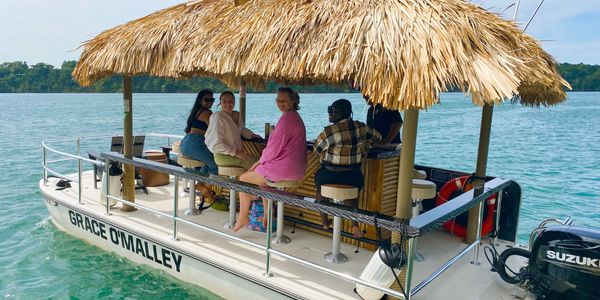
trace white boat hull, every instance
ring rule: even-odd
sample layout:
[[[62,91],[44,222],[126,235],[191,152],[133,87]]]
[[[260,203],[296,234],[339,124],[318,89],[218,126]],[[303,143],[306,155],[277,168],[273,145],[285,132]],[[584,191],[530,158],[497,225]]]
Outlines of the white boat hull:
[[[256,283],[254,278],[242,277],[233,270],[229,270],[173,246],[174,241],[168,242],[170,237],[166,236],[162,240],[144,234],[133,228],[121,225],[112,224],[110,219],[103,216],[91,214],[84,209],[85,205],[80,205],[63,202],[44,194],[46,207],[50,213],[53,223],[62,230],[82,240],[135,262],[163,271],[181,280],[201,286],[214,293],[227,299],[297,299],[303,297],[286,294],[285,291],[277,292],[275,288]]]
[[[177,222],[178,241],[173,240],[173,222],[171,218],[139,210],[126,213],[119,211],[118,206],[110,209],[110,215],[106,215],[106,207],[100,203],[100,189],[93,188],[92,173],[84,172],[83,177],[81,204],[78,204],[78,191],[76,186],[60,191],[55,190],[56,179],[51,179],[46,186],[41,180],[39,186],[54,224],[64,231],[78,238],[137,263],[143,264],[165,272],[181,280],[203,287],[226,299],[361,299],[354,293],[355,283],[299,264],[277,255],[271,255],[270,266],[272,277],[264,276],[266,259],[265,251],[188,225],[183,222]],[[489,266],[470,264],[472,255],[466,255],[414,298],[419,299],[512,299],[516,297],[524,298],[527,294],[516,287],[504,283],[495,273],[489,272]],[[297,228],[293,234],[289,225],[285,232],[293,241],[288,244],[272,244],[275,250],[358,279],[374,253],[364,249],[357,252],[355,246],[343,243],[340,250],[349,257],[349,261],[342,264],[333,264],[325,261],[324,255],[331,250],[331,238]],[[426,257],[425,261],[416,263],[413,284],[421,281],[465,246],[461,240],[442,231],[435,231],[419,238],[418,251]],[[168,215],[173,215],[173,184],[166,186],[148,188],[149,194],[136,194],[136,203]],[[187,209],[187,199],[178,204],[178,216],[186,221],[206,226],[214,231],[231,234],[230,230],[222,227],[229,217],[228,213],[209,209],[197,216],[186,216],[182,213]],[[264,245],[265,234],[242,229],[235,237],[257,245]],[[499,249],[508,245],[503,242]]]

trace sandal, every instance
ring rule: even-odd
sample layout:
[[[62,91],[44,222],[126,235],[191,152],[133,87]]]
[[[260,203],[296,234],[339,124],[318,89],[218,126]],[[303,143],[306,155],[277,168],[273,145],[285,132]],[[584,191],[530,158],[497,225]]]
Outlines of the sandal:
[[[212,203],[216,197],[217,196],[215,192],[211,189],[211,187],[203,183],[198,183],[195,185],[195,189],[201,193],[202,197]]]

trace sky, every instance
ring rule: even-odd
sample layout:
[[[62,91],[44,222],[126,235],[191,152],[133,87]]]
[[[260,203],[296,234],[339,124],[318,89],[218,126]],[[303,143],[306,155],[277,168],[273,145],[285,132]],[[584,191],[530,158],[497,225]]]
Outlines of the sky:
[[[20,0],[0,0],[0,62],[25,61],[30,65],[42,62],[51,64],[59,68],[64,60],[77,60],[82,50],[75,50],[85,41],[105,30],[162,9],[186,1],[165,0]],[[542,47],[559,62],[595,64],[600,64],[600,0],[545,0],[526,32],[542,42]],[[512,19],[514,12],[514,6],[505,10],[514,1],[498,0],[480,0],[472,2],[501,15],[507,19]],[[538,4],[539,0],[521,0],[517,19],[522,29]]]

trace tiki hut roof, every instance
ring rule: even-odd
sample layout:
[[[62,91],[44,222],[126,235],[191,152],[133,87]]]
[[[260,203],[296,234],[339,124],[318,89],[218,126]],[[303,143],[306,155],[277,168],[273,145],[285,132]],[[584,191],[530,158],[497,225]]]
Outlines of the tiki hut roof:
[[[439,93],[455,87],[471,95],[475,104],[502,102],[507,99],[518,99],[525,105],[535,106],[556,104],[567,98],[562,88],[570,86],[556,71],[556,62],[541,47],[538,41],[523,33],[515,24],[466,1],[446,0],[256,0],[237,5],[233,1],[201,0],[177,5],[105,31],[83,45],[84,49],[73,75],[83,85],[116,73],[131,75],[143,74],[179,78],[195,76],[214,76],[231,85],[242,78],[254,84],[269,80],[303,84],[321,83],[340,84],[352,83],[361,87],[361,92],[387,107],[402,110],[412,107],[425,108],[439,102]]]

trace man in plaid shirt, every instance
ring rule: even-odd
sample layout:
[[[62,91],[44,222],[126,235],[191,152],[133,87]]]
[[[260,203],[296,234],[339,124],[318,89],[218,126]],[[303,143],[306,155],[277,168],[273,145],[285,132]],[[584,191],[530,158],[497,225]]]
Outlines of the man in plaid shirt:
[[[364,186],[364,177],[361,170],[361,163],[363,158],[367,153],[371,144],[382,140],[381,134],[363,123],[352,119],[352,107],[350,101],[343,99],[339,99],[334,102],[328,107],[329,121],[334,124],[325,127],[323,131],[317,138],[314,145],[314,151],[320,155],[321,168],[315,173],[315,183],[317,190],[317,199],[324,200],[320,193],[320,186],[326,184],[341,184],[354,186],[360,189]],[[358,238],[362,237],[363,235],[358,226],[358,222],[353,222],[353,235]],[[329,229],[329,221],[326,214],[321,214],[324,229]],[[358,199],[353,199],[346,202],[350,207],[358,208]]]

